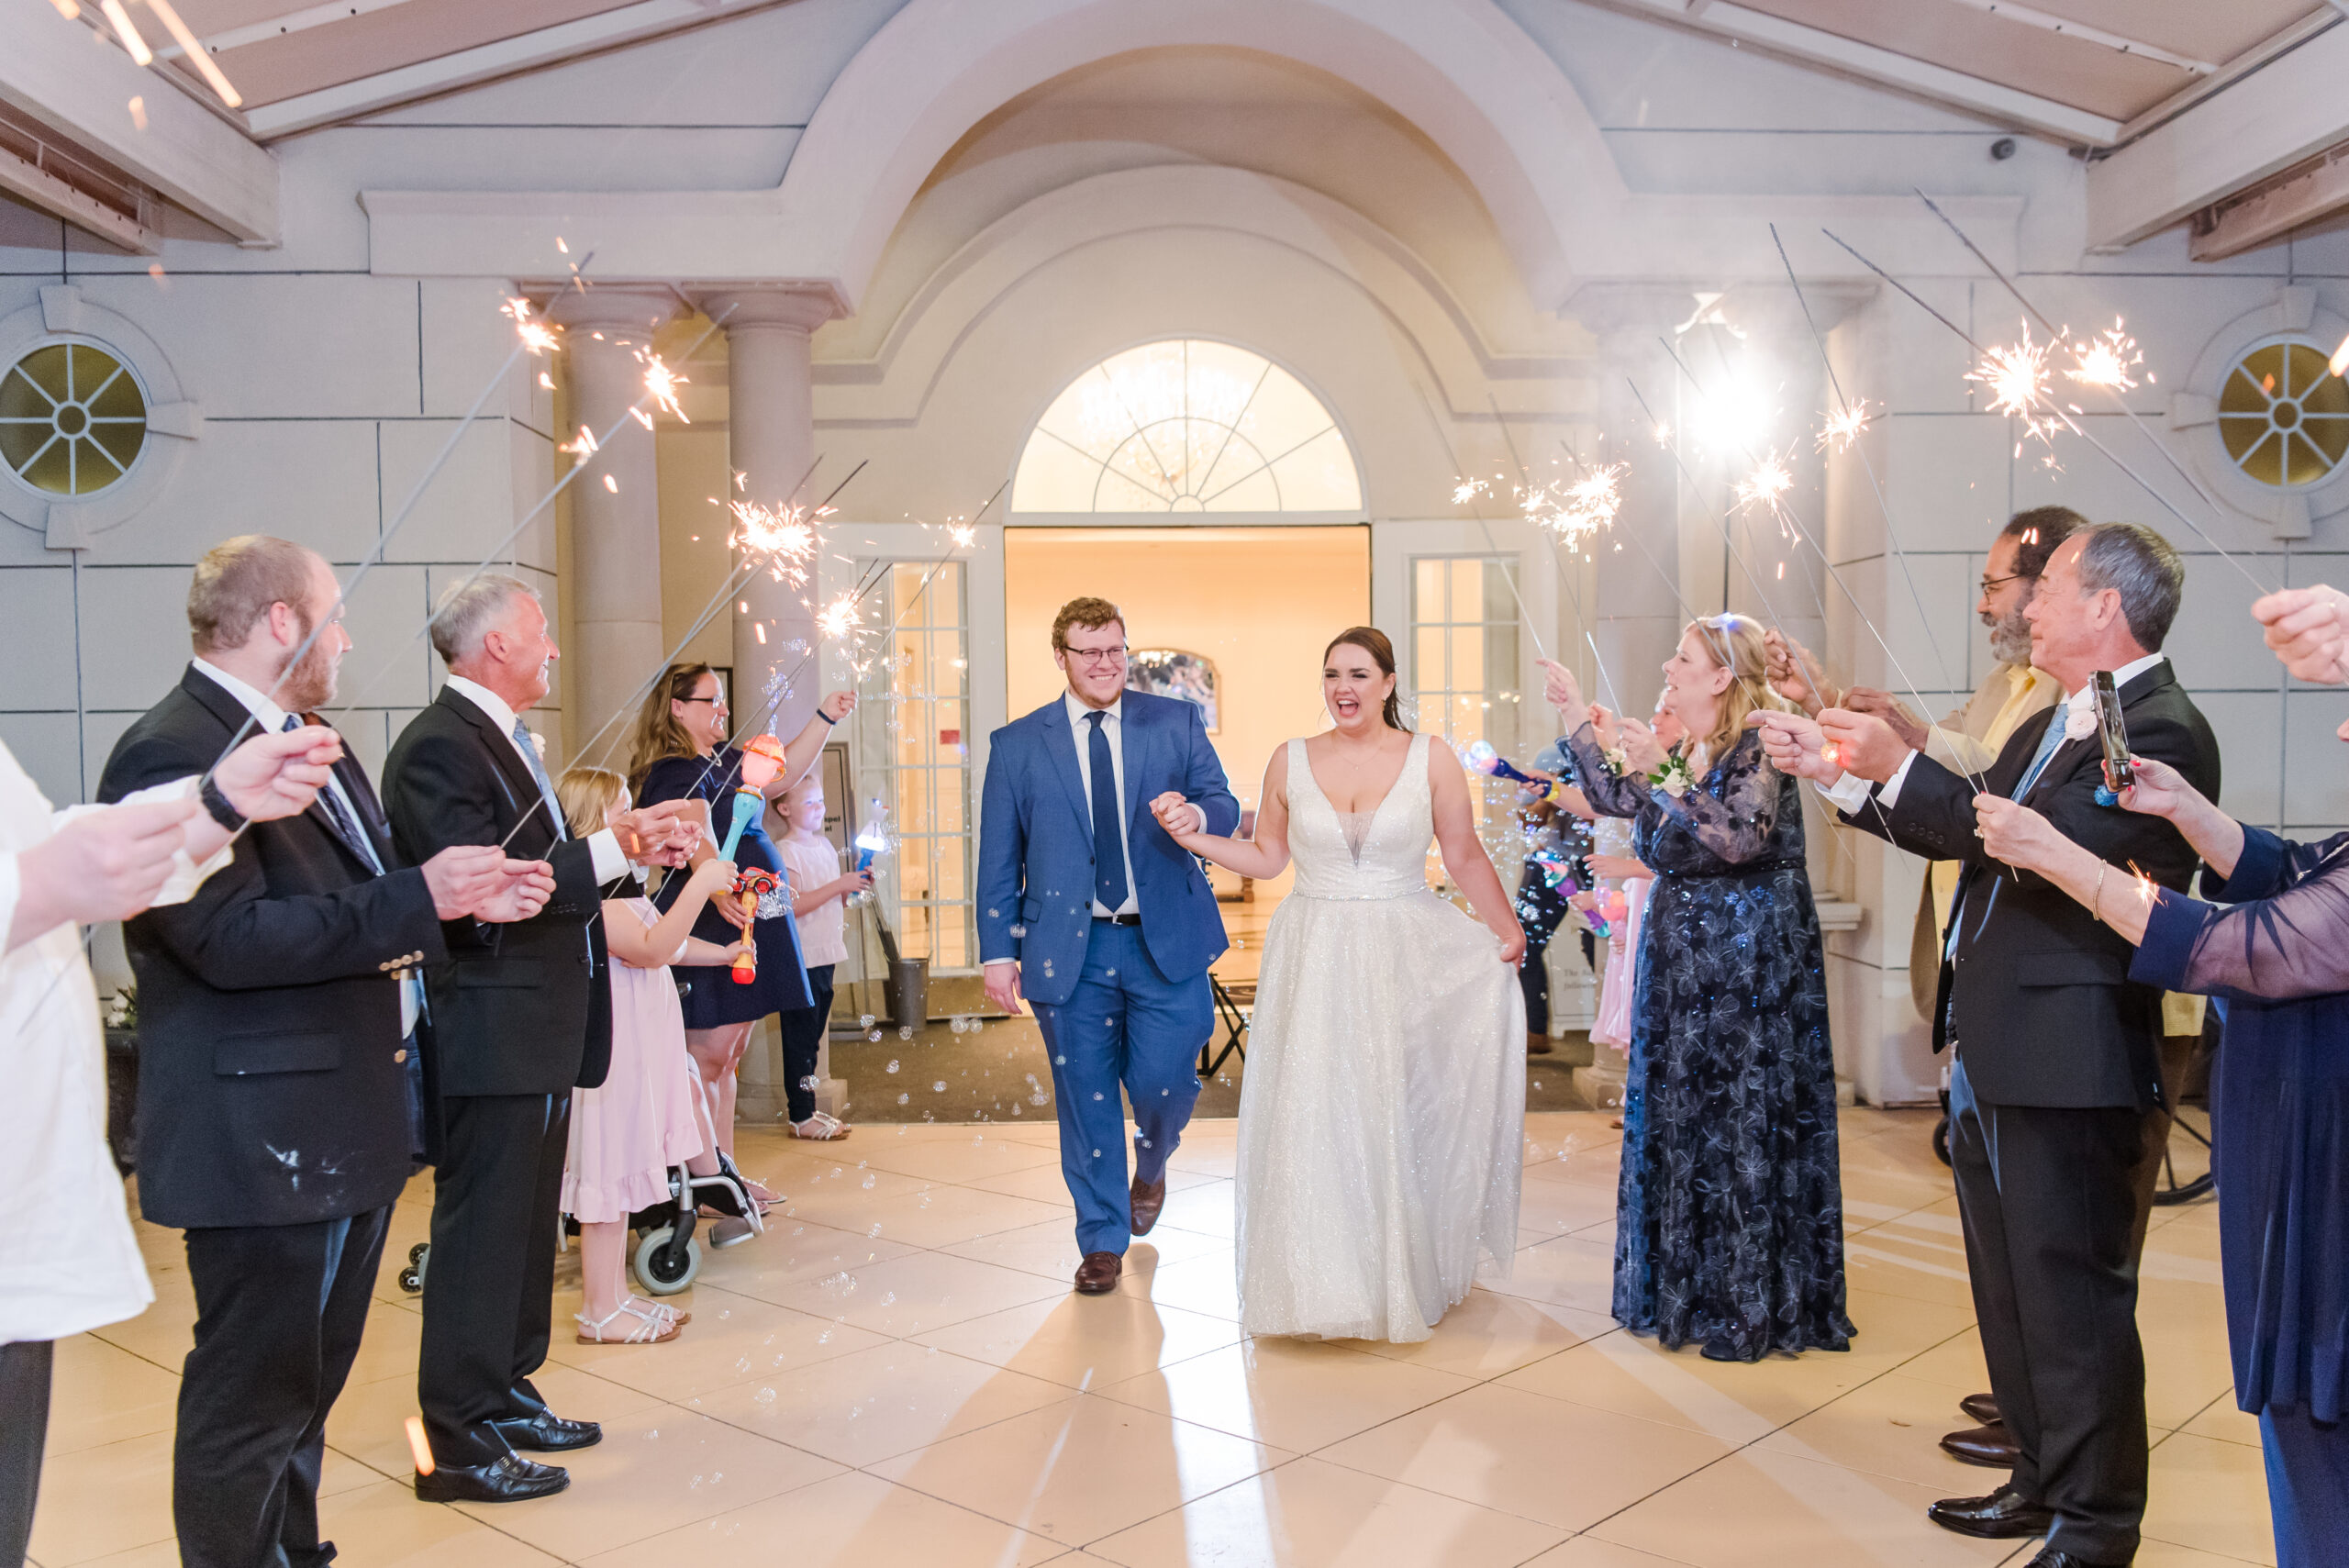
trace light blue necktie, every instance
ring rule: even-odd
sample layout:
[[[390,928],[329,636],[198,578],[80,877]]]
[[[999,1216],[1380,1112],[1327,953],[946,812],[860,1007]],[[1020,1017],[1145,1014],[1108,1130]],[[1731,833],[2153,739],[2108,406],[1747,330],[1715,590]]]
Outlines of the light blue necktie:
[[[2020,801],[2027,795],[2065,740],[2069,710],[2068,701],[2056,704],[2048,727],[2032,762],[2009,798]]]
[[[540,761],[529,732],[518,717],[513,727],[513,736],[541,794],[557,840],[568,839],[562,812],[552,784]]]

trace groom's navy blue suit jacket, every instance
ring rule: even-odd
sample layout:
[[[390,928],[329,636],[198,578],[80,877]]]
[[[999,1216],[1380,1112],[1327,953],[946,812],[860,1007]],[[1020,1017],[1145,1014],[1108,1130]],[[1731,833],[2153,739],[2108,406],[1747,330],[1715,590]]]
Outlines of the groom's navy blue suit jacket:
[[[1057,694],[1049,704],[992,733],[983,795],[977,887],[979,940],[983,962],[1020,960],[1023,995],[1051,1006],[1066,1002],[1082,974],[1090,929],[1095,848],[1089,805],[1064,699]],[[1161,973],[1173,982],[1197,976],[1229,946],[1220,915],[1200,866],[1157,825],[1148,803],[1171,789],[1203,808],[1208,834],[1229,836],[1237,827],[1240,811],[1195,705],[1128,689],[1119,715],[1127,840],[1145,947]]]

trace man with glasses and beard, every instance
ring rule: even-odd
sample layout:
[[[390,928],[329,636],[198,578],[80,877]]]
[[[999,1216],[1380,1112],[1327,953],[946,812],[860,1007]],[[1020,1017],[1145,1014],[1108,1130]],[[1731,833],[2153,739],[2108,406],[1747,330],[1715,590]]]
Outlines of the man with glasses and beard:
[[[422,1157],[419,964],[443,957],[442,919],[512,922],[536,913],[554,887],[550,868],[490,847],[450,848],[415,869],[402,862],[363,767],[346,752],[305,813],[246,825],[211,793],[206,804],[237,836],[232,860],[184,903],[150,909],[126,924],[126,945],[140,986],[139,1202],[146,1219],[184,1229],[198,1317],[181,1385],[174,1449],[173,1510],[182,1562],[208,1568],[319,1567],[335,1553],[318,1536],[316,1501],[327,1418],[357,1353],[392,1206]],[[177,686],[127,730],[107,762],[98,794],[106,803],[159,782],[206,772],[240,732],[295,729],[331,701],[348,638],[335,574],[317,554],[280,539],[232,538],[198,561],[187,602],[195,656]]]

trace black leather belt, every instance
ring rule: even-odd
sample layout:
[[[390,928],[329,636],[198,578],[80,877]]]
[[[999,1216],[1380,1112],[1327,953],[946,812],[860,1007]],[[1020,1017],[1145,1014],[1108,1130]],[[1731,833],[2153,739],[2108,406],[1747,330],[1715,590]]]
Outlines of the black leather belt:
[[[1122,914],[1108,916],[1093,916],[1095,923],[1113,924],[1117,926],[1137,928],[1142,923],[1139,914]]]

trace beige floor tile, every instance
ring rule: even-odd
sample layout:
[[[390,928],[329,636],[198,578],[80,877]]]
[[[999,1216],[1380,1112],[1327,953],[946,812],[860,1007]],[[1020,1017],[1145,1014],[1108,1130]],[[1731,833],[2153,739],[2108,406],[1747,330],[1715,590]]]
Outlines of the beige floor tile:
[[[1229,1139],[1199,1136],[1197,1124],[1194,1124],[1169,1162],[1170,1169],[1217,1178],[1229,1179],[1235,1173],[1237,1156],[1236,1143]]]
[[[1097,1387],[1240,1341],[1234,1321],[1165,1307],[1120,1294],[1087,1298],[1064,1291],[1049,1297],[916,1336],[919,1342],[1075,1388]]]
[[[1241,1316],[1234,1258],[1228,1249],[1180,1262],[1163,1263],[1149,1273],[1121,1280],[1119,1293],[1184,1310],[1229,1319],[1236,1323]]]
[[[1577,1536],[1530,1561],[1524,1568],[1685,1568],[1678,1561],[1616,1544],[1587,1534]]]
[[[698,1568],[1028,1568],[1067,1554],[1064,1545],[862,1473],[847,1473],[582,1562],[595,1568],[646,1568],[647,1564],[691,1563]]]
[[[1586,1184],[1562,1181],[1526,1182],[1522,1190],[1519,1216],[1520,1228],[1542,1231],[1545,1238],[1583,1230],[1615,1218],[1618,1200],[1613,1191]]]
[[[976,1177],[963,1184],[977,1190],[995,1192],[1055,1205],[1073,1214],[1074,1205],[1054,1146],[1034,1144],[1027,1146],[1050,1155],[1048,1162],[998,1174]],[[1216,1178],[1190,1176],[1191,1183]]]
[[[829,1223],[879,1240],[892,1240],[919,1248],[939,1248],[986,1235],[1062,1218],[1063,1211],[1050,1204],[977,1189],[942,1184],[923,1191],[899,1194],[840,1207],[832,1211]]]
[[[348,1386],[329,1415],[326,1437],[330,1449],[395,1480],[412,1476],[412,1457],[404,1422],[418,1410],[415,1380],[411,1375]],[[565,1418],[609,1423],[662,1405],[653,1396],[551,1362],[533,1376],[532,1382],[553,1410]]]
[[[819,1280],[921,1250],[906,1243],[778,1215],[771,1216],[766,1235],[728,1249],[706,1254],[697,1282],[774,1303],[784,1288]]]
[[[1345,1346],[1376,1356],[1448,1372],[1480,1380],[1494,1378],[1586,1341],[1617,1331],[1610,1318],[1501,1294],[1480,1286],[1445,1315],[1427,1340],[1406,1344],[1379,1341],[1344,1341]]]
[[[1939,1179],[1888,1171],[1846,1170],[1842,1177],[1842,1192],[1847,1200],[1855,1198],[1875,1207],[1895,1209],[1905,1213],[1925,1208],[1952,1195],[1946,1173]]]
[[[50,1457],[44,1464],[28,1551],[30,1559],[46,1568],[69,1568],[91,1560],[171,1539],[174,1533],[172,1513],[172,1434],[166,1430]]]
[[[1070,1281],[1083,1256],[1075,1241],[1071,1218],[1065,1214],[1047,1221],[960,1242],[940,1249],[954,1255],[1032,1273],[1064,1283]],[[1132,1242],[1124,1257],[1121,1284],[1150,1274],[1162,1265],[1212,1254],[1230,1259],[1230,1245],[1219,1238],[1169,1227]]]
[[[2222,1294],[2217,1286],[2154,1279],[2141,1281],[2138,1322],[2146,1364],[2147,1418],[2151,1425],[2166,1429],[2182,1426],[2232,1387],[2232,1369],[2229,1351]]]
[[[46,1446],[51,1457],[174,1428],[179,1375],[84,1333],[54,1342],[53,1373]]]
[[[1569,1236],[1520,1250],[1515,1256],[1509,1279],[1487,1283],[1486,1289],[1596,1315],[1609,1315],[1612,1301],[1613,1246],[1586,1236]]]
[[[1589,1186],[1613,1195],[1619,1188],[1620,1161],[1617,1148],[1585,1149],[1576,1147],[1526,1164],[1524,1174],[1527,1184],[1555,1183]]]
[[[910,1336],[1066,1292],[1067,1286],[1034,1274],[937,1252],[915,1252],[776,1292],[785,1304],[808,1313],[894,1337]]]
[[[1939,1304],[1971,1312],[1974,1301],[1962,1241],[1915,1228],[1908,1216],[1846,1238],[1846,1286]]]
[[[1341,1464],[1569,1530],[1582,1529],[1730,1451],[1729,1445],[1697,1431],[1556,1401],[1499,1385],[1486,1385],[1322,1450],[1321,1457]]]
[[[1650,1340],[1618,1331],[1541,1361],[1499,1379],[1499,1385],[1580,1406],[1680,1427],[1737,1446],[1758,1440],[1835,1396],[1818,1384],[1834,1373],[1813,1357],[1809,1363],[1767,1362],[1752,1366],[1706,1362],[1693,1347],[1671,1352]]]
[[[868,1347],[880,1337],[810,1314],[718,1289],[696,1289],[692,1294],[693,1318],[671,1342],[648,1345],[581,1345],[559,1329],[573,1326],[567,1318],[560,1320],[551,1359],[598,1377],[675,1402],[754,1377],[770,1378]]]
[[[2238,1443],[2185,1434],[2173,1434],[2152,1450],[2147,1510],[2142,1531],[2148,1538],[2256,1563],[2273,1563],[2276,1560],[2263,1458],[2259,1451]]]
[[[2232,1442],[2257,1449],[2262,1442],[2257,1416],[2240,1409],[2231,1390],[2226,1396],[2215,1401],[2179,1429],[2187,1434]]]
[[[1070,1387],[904,1340],[883,1344],[815,1366],[751,1381],[702,1396],[693,1407],[705,1415],[856,1468],[1074,1396]]]
[[[422,1321],[421,1313],[386,1305],[390,1309],[370,1312],[351,1373],[351,1382],[370,1382],[390,1377],[414,1378],[417,1373],[421,1340]]]
[[[543,1500],[494,1505],[459,1504],[456,1510],[569,1562],[641,1540],[841,1473],[833,1462],[674,1407],[655,1407],[607,1424],[601,1443],[559,1456],[573,1480],[567,1491]]]
[[[1072,1545],[1099,1539],[1252,1475],[1291,1455],[1217,1430],[1086,1395],[871,1466],[868,1473]]]
[[[1592,1529],[1591,1535],[1702,1568],[1988,1568],[2013,1554],[2015,1543],[1976,1540],[1939,1529],[1924,1519],[1923,1509],[1943,1494],[1933,1488],[1765,1451],[1745,1451],[1662,1490]]]
[[[175,1539],[149,1544],[92,1560],[81,1568],[180,1568],[181,1555]],[[27,1557],[28,1568],[39,1568],[33,1558]]]
[[[1978,1333],[1970,1329],[1900,1363],[1902,1375],[1932,1382],[1954,1392],[1954,1398],[1970,1393],[1987,1391],[1989,1385],[1987,1365],[1981,1351]]]
[[[1199,1563],[1283,1564],[1286,1568],[1485,1568],[1516,1564],[1556,1537],[1552,1528],[1307,1458],[1260,1473],[1091,1546],[1085,1555],[1136,1568],[1182,1568]]]
[[[320,1532],[338,1545],[337,1562],[344,1568],[550,1568],[561,1560],[457,1509],[417,1501],[411,1483],[377,1478],[369,1485],[321,1501]]]
[[[1170,1190],[1160,1219],[1160,1225],[1212,1236],[1230,1242],[1236,1237],[1236,1190],[1229,1181],[1217,1181]]]
[[[184,1272],[175,1278],[150,1267],[150,1277],[158,1299],[138,1317],[93,1330],[93,1337],[159,1366],[174,1370],[182,1366],[193,1344],[193,1327],[195,1314],[192,1290],[185,1283]]]
[[[1098,1388],[1100,1396],[1135,1405],[1294,1452],[1310,1451],[1474,1386],[1469,1379],[1453,1373],[1365,1355],[1341,1345],[1257,1338]]]
[[[883,1139],[861,1151],[875,1168],[959,1184],[1040,1167],[1057,1170],[1059,1163],[1057,1142],[1050,1148],[998,1136],[988,1130],[964,1129],[960,1138],[918,1142]]]
[[[1940,1488],[1942,1496],[1972,1496],[1987,1491],[2000,1479],[1998,1474],[1956,1460],[1939,1449],[1939,1438],[1948,1431],[1975,1424],[1954,1413],[1943,1386],[1894,1373],[1873,1380],[1763,1440],[1762,1448]]]
[[[2246,1560],[2203,1551],[2188,1547],[2147,1539],[2142,1540],[2132,1568],[2240,1568]],[[2256,1561],[2273,1562],[2272,1556]]]

